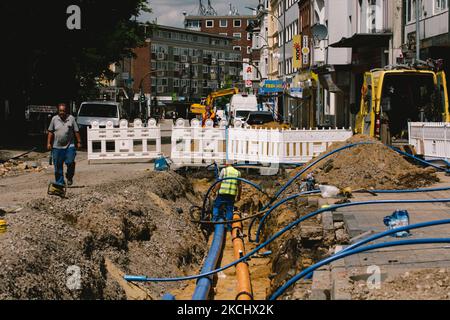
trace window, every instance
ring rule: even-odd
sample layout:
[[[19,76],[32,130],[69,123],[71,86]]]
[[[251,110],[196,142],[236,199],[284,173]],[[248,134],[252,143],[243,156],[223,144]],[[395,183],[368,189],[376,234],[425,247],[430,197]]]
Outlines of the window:
[[[247,33],[247,39],[248,41],[252,40],[252,34],[251,33]]]
[[[233,50],[236,51],[241,51],[241,47],[239,46],[233,46]]]
[[[226,33],[219,33],[219,35],[228,36],[228,34]]]
[[[173,87],[179,87],[179,79],[174,79],[173,82]]]
[[[434,13],[436,14],[441,12],[447,9],[448,9],[448,0],[434,0]]]
[[[419,8],[423,8],[423,1],[421,0],[406,0],[406,22],[408,23],[415,22],[416,16],[416,5],[417,1],[420,1],[421,7]],[[422,19],[423,15],[423,10],[420,10],[420,16]]]
[[[233,33],[233,37],[236,38],[241,39],[242,37],[241,33]]]
[[[209,28],[213,28],[214,26],[214,21],[212,20],[206,20],[206,27]]]
[[[251,52],[251,47],[249,46],[247,46],[247,54],[251,54],[252,50]]]
[[[228,21],[226,20],[220,20],[220,26],[221,28],[225,28],[228,27]]]
[[[233,26],[236,27],[241,27],[241,20],[233,20]]]

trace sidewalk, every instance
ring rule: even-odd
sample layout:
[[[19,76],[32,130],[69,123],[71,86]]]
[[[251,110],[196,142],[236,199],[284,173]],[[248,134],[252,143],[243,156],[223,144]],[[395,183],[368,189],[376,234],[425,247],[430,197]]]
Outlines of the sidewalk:
[[[376,266],[380,268],[382,282],[407,271],[426,269],[437,269],[450,267],[450,246],[446,244],[429,244],[420,245],[393,247],[366,252],[336,261],[330,266],[321,268],[322,271],[328,270],[326,277],[330,279],[329,287],[332,299],[351,299],[350,294],[345,291],[350,285],[351,279],[356,281],[366,279],[373,274],[373,270],[368,270],[368,266]],[[372,231],[372,234],[381,232],[387,229],[383,222],[384,217],[391,214],[397,209],[408,210],[410,218],[410,224],[450,218],[450,203],[429,203],[427,204],[389,204],[358,206],[340,209],[333,213],[333,222],[344,221],[346,229],[351,238]],[[393,194],[383,194],[375,197],[369,194],[355,194],[351,201],[355,202],[375,200],[402,199],[406,200],[419,199],[439,199],[450,198],[450,190],[440,192]],[[420,229],[411,230],[411,236],[404,238],[387,237],[377,240],[375,243],[424,238],[444,238],[449,237],[450,225],[443,225]],[[443,187],[450,186],[450,178],[439,172],[441,182],[429,187]]]

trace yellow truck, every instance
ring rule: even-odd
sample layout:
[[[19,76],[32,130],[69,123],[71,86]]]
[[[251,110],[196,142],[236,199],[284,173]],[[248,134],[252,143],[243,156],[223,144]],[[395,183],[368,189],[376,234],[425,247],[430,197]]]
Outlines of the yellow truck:
[[[361,96],[360,109],[356,117],[355,133],[368,135],[379,139],[388,144],[405,142],[408,138],[408,122],[450,122],[448,94],[445,73],[432,68],[428,65],[413,66],[403,65],[391,66],[381,69],[375,69],[365,73]]]

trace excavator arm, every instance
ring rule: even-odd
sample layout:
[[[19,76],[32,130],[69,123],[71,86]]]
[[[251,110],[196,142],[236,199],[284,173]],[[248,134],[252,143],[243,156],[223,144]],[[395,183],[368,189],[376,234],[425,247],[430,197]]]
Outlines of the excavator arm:
[[[229,89],[225,89],[213,92],[209,94],[205,101],[205,104],[192,104],[191,107],[191,112],[197,114],[202,114],[202,115],[207,112],[207,107],[213,108],[212,107],[215,99],[222,97],[232,95],[240,93],[239,92],[238,88],[233,88]]]

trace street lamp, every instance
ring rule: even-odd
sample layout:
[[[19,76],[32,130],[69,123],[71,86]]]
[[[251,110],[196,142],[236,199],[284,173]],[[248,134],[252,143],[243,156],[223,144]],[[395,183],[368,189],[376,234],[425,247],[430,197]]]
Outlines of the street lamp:
[[[140,93],[139,102],[139,115],[142,119],[142,101],[141,97],[144,96],[145,96],[143,90],[143,82],[145,78],[154,73],[161,71],[162,70],[152,70],[148,72],[147,72],[141,79],[139,83],[139,89]]]

